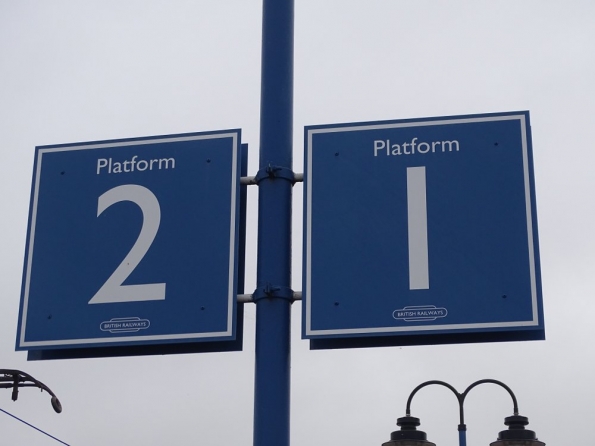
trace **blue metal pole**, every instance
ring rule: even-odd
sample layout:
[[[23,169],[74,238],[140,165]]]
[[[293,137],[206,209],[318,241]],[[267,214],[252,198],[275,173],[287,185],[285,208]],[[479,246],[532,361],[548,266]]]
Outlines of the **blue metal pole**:
[[[254,446],[289,446],[290,377],[291,265],[291,207],[292,185],[293,68],[294,0],[263,0],[262,64],[261,83],[260,149],[258,181],[259,191],[257,266],[257,289],[254,294],[256,306]]]
[[[459,446],[466,446],[466,430],[459,430]]]

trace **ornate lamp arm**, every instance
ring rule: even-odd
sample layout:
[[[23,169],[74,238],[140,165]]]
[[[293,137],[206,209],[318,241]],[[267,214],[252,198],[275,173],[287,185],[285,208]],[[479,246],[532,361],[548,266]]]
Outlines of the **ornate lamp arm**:
[[[460,446],[466,446],[466,428],[464,416],[464,401],[469,392],[478,385],[487,383],[499,385],[507,391],[513,400],[513,416],[518,416],[518,405],[516,397],[510,388],[505,384],[500,381],[492,379],[483,379],[475,382],[468,386],[464,392],[460,393],[451,385],[443,381],[435,380],[425,382],[417,386],[411,393],[407,401],[406,408],[406,416],[411,417],[411,412],[410,408],[413,397],[418,391],[427,386],[432,385],[440,385],[449,389],[453,392],[457,399],[459,407],[459,415],[460,419],[458,428],[459,434],[459,440]]]
[[[12,388],[12,400],[15,401],[18,399],[18,392],[19,387],[37,387],[44,391],[48,392],[51,396],[51,404],[56,413],[61,413],[62,407],[60,402],[55,394],[48,386],[24,372],[12,369],[0,369],[0,388]]]

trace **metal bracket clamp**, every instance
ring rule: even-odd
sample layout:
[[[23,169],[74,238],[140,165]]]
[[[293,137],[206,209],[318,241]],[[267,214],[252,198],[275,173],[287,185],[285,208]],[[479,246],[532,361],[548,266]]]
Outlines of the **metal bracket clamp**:
[[[255,176],[247,176],[245,177],[241,177],[240,180],[240,184],[245,186],[252,185],[257,185],[258,183]],[[294,178],[293,183],[303,182],[304,180],[304,174],[302,173],[294,173]],[[261,177],[259,180],[262,179]]]
[[[296,177],[293,171],[287,168],[279,166],[275,166],[270,164],[264,168],[260,169],[257,174],[254,178],[254,183],[258,184],[261,181],[266,178],[275,179],[275,178],[284,179],[289,181],[294,185],[296,181]]]
[[[237,297],[237,303],[241,304],[250,303],[254,303],[253,295],[251,294],[238,294]],[[293,297],[292,301],[302,300],[302,292],[293,292]]]
[[[252,296],[252,301],[255,302],[262,299],[267,298],[279,298],[288,300],[292,302],[295,300],[294,293],[292,289],[288,287],[271,285],[270,283],[266,283],[265,286],[256,288]]]

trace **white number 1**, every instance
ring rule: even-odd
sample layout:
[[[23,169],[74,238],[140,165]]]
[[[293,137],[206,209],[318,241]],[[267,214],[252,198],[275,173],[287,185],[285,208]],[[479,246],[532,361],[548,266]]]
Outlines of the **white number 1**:
[[[139,185],[128,184],[112,188],[100,196],[98,200],[97,216],[101,215],[104,210],[116,203],[123,201],[131,201],[140,207],[143,215],[143,221],[138,238],[130,251],[121,263],[88,303],[93,304],[164,300],[166,283],[121,285],[138,265],[149,249],[158,231],[161,215],[159,202],[154,194],[148,189]]]
[[[425,289],[429,289],[428,241],[427,230],[426,176],[425,171],[425,166],[407,168],[407,192],[408,214],[408,235],[409,257],[409,281],[411,290]]]

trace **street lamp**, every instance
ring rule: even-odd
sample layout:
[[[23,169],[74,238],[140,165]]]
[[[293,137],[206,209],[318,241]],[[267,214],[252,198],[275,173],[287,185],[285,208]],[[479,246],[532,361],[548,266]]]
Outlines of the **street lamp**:
[[[0,388],[12,388],[12,400],[15,401],[18,399],[18,391],[19,387],[37,387],[48,392],[51,396],[51,404],[56,413],[61,413],[62,409],[61,403],[51,389],[41,382],[37,380],[27,373],[18,370],[8,369],[0,369]]]
[[[420,424],[420,419],[411,416],[410,406],[413,397],[421,388],[431,385],[441,385],[451,390],[457,398],[459,406],[460,420],[458,428],[459,434],[459,446],[466,446],[466,426],[464,420],[464,401],[470,390],[481,384],[489,383],[498,385],[507,390],[513,401],[513,415],[505,418],[504,422],[508,429],[500,432],[497,441],[491,443],[490,446],[546,446],[536,438],[535,432],[524,428],[528,423],[529,418],[519,415],[517,400],[511,389],[502,382],[491,379],[484,379],[472,383],[463,393],[459,393],[455,388],[446,382],[433,380],[422,383],[411,392],[406,405],[406,416],[398,419],[397,424],[401,429],[391,433],[391,440],[381,446],[437,446],[427,439],[426,433],[416,429]]]

